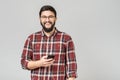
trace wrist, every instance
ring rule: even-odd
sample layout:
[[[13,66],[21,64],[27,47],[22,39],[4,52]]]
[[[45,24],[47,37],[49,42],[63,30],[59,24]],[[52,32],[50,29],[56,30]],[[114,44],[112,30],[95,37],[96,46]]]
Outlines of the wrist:
[[[36,67],[41,67],[41,61],[39,60],[35,62]]]

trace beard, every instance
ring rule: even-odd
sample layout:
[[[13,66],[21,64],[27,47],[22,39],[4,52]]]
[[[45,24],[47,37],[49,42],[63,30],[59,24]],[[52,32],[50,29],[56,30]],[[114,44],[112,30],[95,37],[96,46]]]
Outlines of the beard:
[[[55,21],[52,25],[52,22],[48,21],[49,22],[43,22],[45,23],[40,22],[44,31],[48,33],[52,31],[54,29]],[[50,28],[46,28],[45,25],[47,23],[51,24],[51,27]]]

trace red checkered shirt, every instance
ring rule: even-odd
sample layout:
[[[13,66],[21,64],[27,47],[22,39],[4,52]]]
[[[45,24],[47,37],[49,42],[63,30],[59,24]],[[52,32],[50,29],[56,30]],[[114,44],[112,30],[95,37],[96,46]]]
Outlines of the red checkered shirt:
[[[52,36],[48,37],[44,34],[43,30],[30,35],[27,39],[24,45],[24,47],[21,59],[21,64],[23,68],[23,69],[27,69],[30,70],[27,67],[28,61],[33,60],[33,61],[40,60],[42,56],[44,56],[50,54],[54,54],[55,56],[55,62],[49,67],[40,67],[36,69],[31,70],[31,80],[65,80],[69,77],[77,77],[77,73],[76,75],[77,70],[77,66],[75,53],[74,44],[71,37],[67,34],[63,32],[61,32],[56,29]]]

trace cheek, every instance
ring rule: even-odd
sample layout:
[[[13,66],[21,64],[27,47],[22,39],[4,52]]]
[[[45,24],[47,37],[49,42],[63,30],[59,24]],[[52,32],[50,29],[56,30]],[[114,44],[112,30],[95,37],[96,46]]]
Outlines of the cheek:
[[[40,22],[41,23],[46,22],[44,20],[40,19],[39,18]]]
[[[45,22],[44,21],[40,21],[40,22],[43,26]]]
[[[57,21],[55,20],[51,21],[52,23],[53,24]]]

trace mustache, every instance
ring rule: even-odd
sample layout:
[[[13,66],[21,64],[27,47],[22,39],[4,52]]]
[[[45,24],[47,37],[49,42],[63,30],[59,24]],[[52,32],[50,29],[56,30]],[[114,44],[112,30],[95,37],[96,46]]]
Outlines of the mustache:
[[[52,24],[52,22],[51,21],[47,21],[45,22],[44,23],[44,24],[48,23]]]

